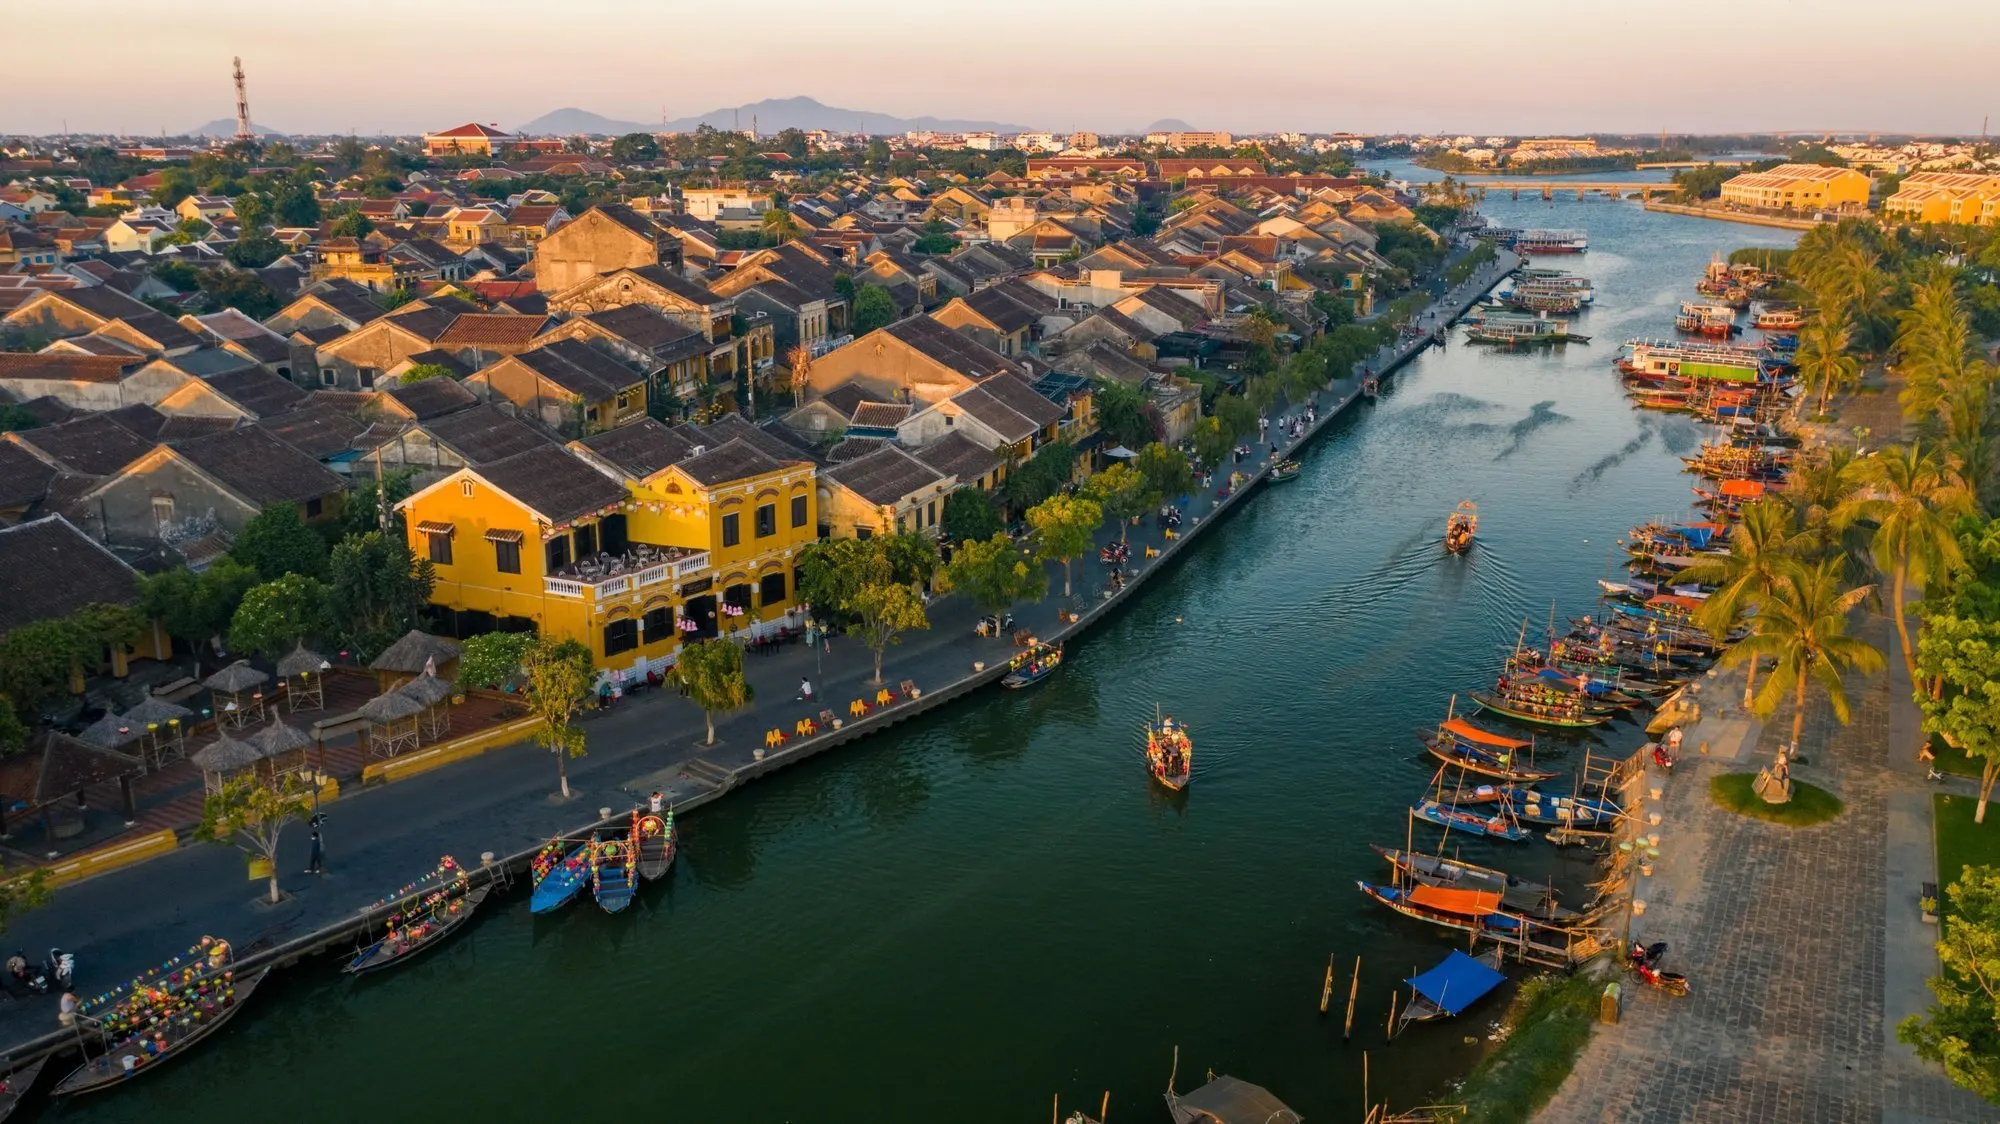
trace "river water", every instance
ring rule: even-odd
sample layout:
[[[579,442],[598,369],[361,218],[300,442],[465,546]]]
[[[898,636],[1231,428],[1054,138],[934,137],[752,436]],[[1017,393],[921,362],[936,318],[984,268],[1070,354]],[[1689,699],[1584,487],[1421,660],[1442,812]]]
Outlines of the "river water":
[[[1430,776],[1411,731],[1440,717],[1453,693],[1487,684],[1520,626],[1587,611],[1619,534],[1646,517],[1685,511],[1689,482],[1674,459],[1704,437],[1693,421],[1629,409],[1608,362],[1624,337],[1663,333],[1712,251],[1790,242],[1785,232],[1644,213],[1635,203],[1488,201],[1496,223],[1587,228],[1592,249],[1571,264],[1596,280],[1597,303],[1579,322],[1595,343],[1542,354],[1499,354],[1458,343],[1424,354],[1305,453],[1302,479],[1254,498],[1072,653],[1059,675],[1028,692],[990,692],[779,774],[688,818],[675,875],[617,918],[584,906],[538,920],[520,894],[489,910],[453,945],[406,969],[356,984],[320,967],[277,979],[221,1038],[136,1088],[49,1109],[45,1120],[174,1124],[277,1117],[291,1124],[376,1119],[571,1120],[639,1113],[702,1121],[1030,1122],[1111,1096],[1110,1121],[1164,1120],[1159,1098],[1177,1045],[1183,1090],[1212,1068],[1265,1084],[1313,1121],[1359,1119],[1364,1049],[1374,1093],[1403,1105],[1438,1095],[1477,1058],[1500,999],[1383,1045],[1383,1022],[1397,981],[1454,947],[1440,934],[1364,901],[1354,880],[1384,875],[1368,843],[1402,844],[1406,807]],[[1193,726],[1197,779],[1178,799],[1148,784],[1137,747],[1157,703]],[[1576,885],[1587,872],[1547,846],[1470,843],[1463,853]],[[1438,543],[1447,512],[1468,497],[1480,505],[1479,543],[1466,558],[1447,558]],[[1339,1016],[1355,956],[1363,961],[1354,1043],[1342,1047]],[[1334,1017],[1316,1014],[1328,956],[1341,965]],[[1604,737],[1623,750],[1643,740],[1636,725],[1618,724]]]

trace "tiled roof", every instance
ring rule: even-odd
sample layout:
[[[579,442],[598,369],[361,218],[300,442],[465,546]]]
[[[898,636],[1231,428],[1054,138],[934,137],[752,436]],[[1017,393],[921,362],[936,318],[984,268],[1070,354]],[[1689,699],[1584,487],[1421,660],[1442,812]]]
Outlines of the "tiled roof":
[[[355,447],[355,440],[366,427],[360,420],[348,413],[324,404],[313,403],[287,413],[262,420],[260,426],[307,455],[323,460]]]
[[[258,367],[253,366],[208,376],[204,380],[217,391],[249,412],[253,418],[269,417],[294,408],[305,399],[307,392],[287,380]]]
[[[8,575],[8,596],[0,598],[0,634],[33,622],[65,617],[90,604],[134,604],[138,597],[138,573],[60,516],[51,516],[0,530],[0,572]]]
[[[469,123],[425,135],[436,138],[481,138],[491,140],[501,140],[512,139],[513,135],[491,126],[474,123]]]
[[[455,453],[469,464],[478,465],[495,462],[541,446],[555,443],[553,438],[490,405],[480,405],[422,422],[424,429],[437,441]]]
[[[986,449],[959,432],[953,432],[915,451],[915,457],[939,472],[954,477],[963,482],[974,481],[998,468],[1003,463],[1001,457],[992,450]]]
[[[422,421],[472,407],[479,402],[475,395],[456,380],[449,377],[434,377],[411,383],[398,382],[383,389],[383,393],[398,403],[417,420]]]
[[[345,481],[316,460],[257,426],[248,426],[176,443],[176,452],[236,493],[260,508],[278,502],[302,502],[344,490]]]
[[[524,347],[533,339],[555,323],[547,317],[504,314],[480,313],[459,315],[435,341],[440,348],[491,347]]]
[[[713,486],[780,470],[784,465],[746,441],[733,439],[676,463],[676,467],[704,485]]]
[[[1034,321],[1029,311],[998,287],[977,290],[961,299],[967,307],[991,323],[1002,333],[1010,334],[1027,329]]]
[[[104,415],[85,414],[66,422],[11,434],[7,439],[17,441],[73,472],[93,476],[106,476],[116,472],[152,448],[152,442],[135,434]]]
[[[706,335],[688,329],[653,306],[641,304],[633,304],[587,314],[584,319],[634,346],[658,355],[677,350],[691,338],[706,344]]]
[[[822,470],[822,478],[835,480],[872,504],[893,505],[908,495],[945,479],[941,473],[892,444],[887,444],[866,455]]]
[[[911,408],[908,404],[867,402],[856,407],[850,419],[852,426],[875,428],[895,428],[911,414]]]
[[[559,445],[547,444],[477,468],[479,475],[550,522],[558,524],[619,503],[627,496],[624,486],[601,473]]]
[[[565,339],[558,339],[514,356],[510,361],[524,365],[548,381],[588,402],[602,401],[643,380],[642,376],[610,357],[580,341]]]
[[[707,308],[729,303],[731,298],[717,294],[703,286],[688,280],[675,269],[662,265],[651,265],[633,268],[631,272],[653,284],[699,307]]]
[[[653,418],[644,418],[634,423],[618,427],[581,439],[580,443],[592,453],[634,479],[643,479],[693,454],[697,441],[679,429],[671,428]]]
[[[802,452],[766,430],[743,419],[740,415],[730,414],[712,423],[698,428],[691,426],[680,427],[683,431],[700,434],[708,446],[718,446],[732,440],[742,440],[778,462],[798,462],[807,459]]]
[[[882,330],[936,362],[971,379],[978,380],[1015,369],[1009,361],[997,353],[954,331],[927,315],[921,315],[902,320],[888,326]]]
[[[57,474],[57,470],[18,445],[0,440],[0,507],[10,507],[35,503],[46,495],[50,483]]]
[[[59,379],[67,381],[96,383],[117,382],[127,370],[144,364],[146,360],[141,356],[90,355],[56,352],[26,354],[22,353],[0,352],[0,383],[10,379]]]

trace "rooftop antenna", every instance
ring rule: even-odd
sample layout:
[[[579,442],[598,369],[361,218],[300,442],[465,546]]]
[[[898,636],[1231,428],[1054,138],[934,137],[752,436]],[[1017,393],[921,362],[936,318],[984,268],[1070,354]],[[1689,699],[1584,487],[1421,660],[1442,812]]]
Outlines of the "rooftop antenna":
[[[235,140],[244,141],[254,139],[248,112],[245,77],[239,56],[231,60],[233,64],[233,74],[236,96],[237,118]]]

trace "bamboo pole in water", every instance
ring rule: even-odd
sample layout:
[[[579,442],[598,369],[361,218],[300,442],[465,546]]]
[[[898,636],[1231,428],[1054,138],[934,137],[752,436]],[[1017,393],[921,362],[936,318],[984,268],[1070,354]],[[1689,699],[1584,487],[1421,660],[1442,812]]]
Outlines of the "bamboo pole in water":
[[[1357,954],[1350,990],[1343,1030],[1343,1041],[1350,1039],[1358,992],[1359,969],[1362,958]]]
[[[1319,1013],[1323,1016],[1328,1013],[1331,993],[1334,981],[1334,954],[1330,954],[1319,1004]]]
[[[1395,1024],[1395,1018],[1398,993],[1392,989],[1392,996],[1386,1028],[1386,1037],[1392,1041]]]
[[[1098,1120],[1099,1124],[1103,1124],[1108,1117],[1108,1103],[1109,1093],[1107,1089],[1103,1094],[1100,1107],[1100,1114]]]

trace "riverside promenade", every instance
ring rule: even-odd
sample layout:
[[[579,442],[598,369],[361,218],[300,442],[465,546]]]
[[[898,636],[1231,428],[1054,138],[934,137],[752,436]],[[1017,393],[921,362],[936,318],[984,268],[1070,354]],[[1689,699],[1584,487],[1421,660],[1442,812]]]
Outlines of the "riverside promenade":
[[[601,821],[600,808],[620,817],[656,789],[686,813],[762,775],[937,708],[999,679],[1014,648],[1008,640],[973,635],[978,611],[961,597],[942,597],[930,605],[931,628],[887,650],[883,668],[886,682],[914,681],[922,695],[762,754],[766,730],[785,730],[826,708],[845,718],[850,701],[875,696],[870,653],[856,641],[835,637],[828,652],[795,646],[745,662],[758,701],[741,712],[717,717],[717,745],[703,745],[703,715],[671,691],[645,692],[583,722],[589,754],[567,763],[573,797],[557,798],[556,762],[529,742],[511,745],[391,784],[351,789],[326,807],[326,875],[301,875],[307,844],[303,827],[287,830],[279,873],[287,899],[274,906],[262,902],[263,882],[246,881],[243,856],[232,847],[195,845],[61,889],[50,906],[15,918],[14,942],[28,950],[59,946],[79,954],[77,993],[87,996],[114,987],[210,934],[229,939],[247,963],[287,964],[323,950],[352,948],[383,894],[432,868],[442,853],[454,855],[483,879],[518,871],[551,836],[582,833]],[[1151,519],[1130,531],[1133,578],[1114,596],[1104,597],[1105,573],[1090,554],[1075,564],[1074,597],[1063,599],[1060,567],[1054,569],[1050,599],[1014,609],[1018,624],[1048,641],[1077,640],[1254,493],[1268,471],[1269,438],[1252,458],[1222,466],[1212,487],[1187,498],[1180,537],[1167,541]],[[1359,363],[1386,376],[1431,342],[1431,331],[1461,313],[1517,263],[1504,254],[1466,284],[1450,291],[1419,318],[1423,332]],[[51,996],[0,1004],[0,1045],[17,1063],[67,1041],[55,1032],[55,999]],[[1360,402],[1358,378],[1349,377],[1319,393],[1317,423],[1284,451],[1309,441]],[[811,679],[819,699],[811,706],[794,700],[801,677]],[[1057,612],[1073,605],[1078,619],[1064,623]],[[696,815],[682,822],[688,832],[701,830]],[[1100,543],[1116,537],[1116,527],[1099,530]]]

